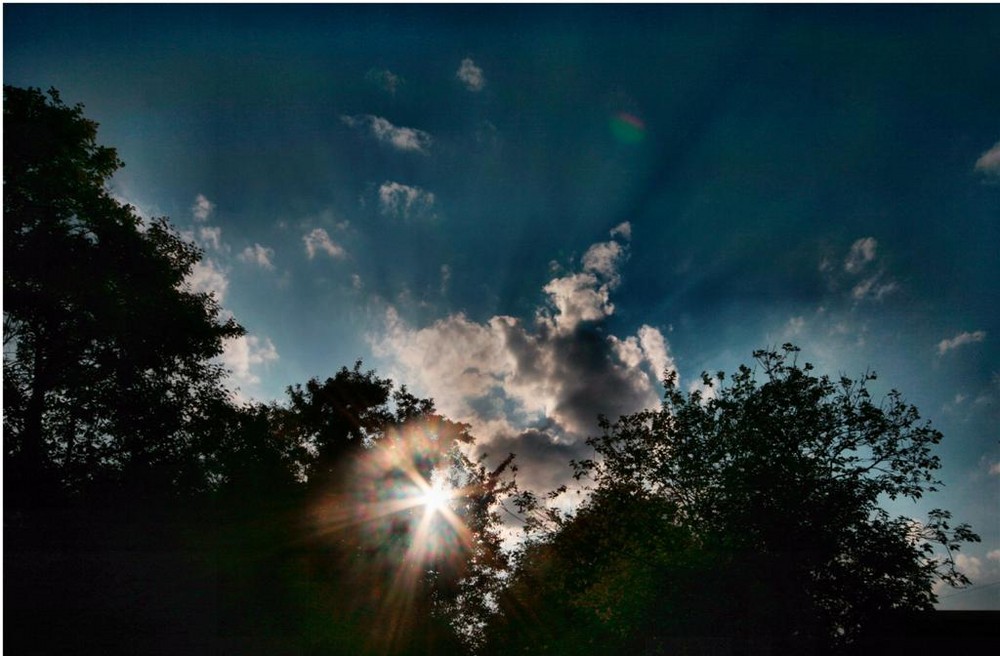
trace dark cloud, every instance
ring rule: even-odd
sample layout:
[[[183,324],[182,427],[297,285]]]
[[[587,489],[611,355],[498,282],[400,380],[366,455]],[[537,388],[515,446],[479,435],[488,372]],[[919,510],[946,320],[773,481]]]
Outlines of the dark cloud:
[[[476,455],[485,455],[488,465],[495,466],[512,453],[516,456],[514,462],[518,468],[518,482],[522,489],[530,490],[540,495],[552,490],[567,482],[573,473],[569,462],[593,456],[593,449],[582,439],[572,442],[561,441],[550,431],[543,429],[529,429],[521,432],[496,435],[488,443],[476,445]]]

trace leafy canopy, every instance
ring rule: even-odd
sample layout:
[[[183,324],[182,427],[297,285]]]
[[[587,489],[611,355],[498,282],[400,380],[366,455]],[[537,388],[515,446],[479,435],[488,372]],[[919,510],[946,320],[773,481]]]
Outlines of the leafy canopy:
[[[208,294],[194,293],[185,282],[202,253],[179,237],[163,218],[146,225],[131,206],[120,204],[107,189],[110,178],[122,164],[114,149],[97,144],[97,124],[83,116],[82,107],[64,106],[57,92],[4,86],[4,331],[5,453],[20,484],[9,486],[30,498],[44,480],[76,492],[100,480],[154,486],[153,480],[190,487],[205,483],[194,445],[211,422],[212,408],[227,403],[222,367],[212,359],[221,353],[224,340],[244,333],[233,319],[223,317],[218,302]]]
[[[938,578],[955,586],[969,583],[952,558],[962,543],[979,539],[965,523],[952,527],[950,512],[933,509],[925,522],[889,515],[884,500],[917,499],[941,485],[935,474],[941,465],[933,450],[943,436],[894,390],[876,401],[869,388],[876,375],[869,373],[856,380],[815,375],[811,364],[798,365],[796,347],[787,344],[779,351],[755,351],[756,367],[741,366],[734,375],[702,375],[703,390],[683,393],[673,372],[667,372],[662,407],[625,416],[613,423],[601,418],[602,435],[591,439],[595,457],[574,463],[577,478],[590,481],[592,495],[572,519],[549,513],[551,533],[537,532],[511,588],[507,611],[532,606],[541,594],[548,604],[568,604],[577,615],[589,607],[596,634],[632,639],[637,652],[668,640],[710,635],[743,644],[762,639],[789,652],[808,653],[848,646],[867,620],[884,611],[930,609],[936,600],[933,585]],[[544,590],[556,581],[570,593],[545,597]],[[651,593],[640,581],[659,581],[660,594]],[[511,635],[500,619],[495,630],[502,639]],[[523,499],[527,510],[539,510],[534,498]],[[624,596],[611,593],[627,588],[638,592]]]

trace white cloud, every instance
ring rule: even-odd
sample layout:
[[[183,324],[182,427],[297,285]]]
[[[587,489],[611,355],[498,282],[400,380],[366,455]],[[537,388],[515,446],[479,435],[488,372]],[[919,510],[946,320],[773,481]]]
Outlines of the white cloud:
[[[278,360],[279,356],[275,346],[269,338],[261,339],[253,335],[244,335],[226,341],[221,358],[222,363],[230,370],[232,379],[239,384],[256,384],[261,381],[256,370],[261,366]]]
[[[892,281],[881,283],[882,274],[879,273],[860,282],[852,288],[851,296],[856,300],[872,300],[879,301],[889,294],[897,290],[898,286],[896,282]]]
[[[540,423],[550,423],[550,430],[572,441],[581,439],[596,426],[597,414],[603,412],[612,417],[656,404],[657,398],[651,376],[638,367],[646,362],[655,367],[668,362],[661,334],[658,341],[651,332],[622,339],[585,335],[558,335],[537,324],[534,330],[512,317],[495,316],[484,323],[473,322],[462,314],[451,315],[425,328],[416,329],[406,324],[392,307],[387,311],[383,333],[371,339],[376,356],[390,359],[401,377],[434,398],[441,412],[452,418],[472,424],[478,436],[488,441],[499,432],[515,432]],[[650,351],[642,349],[644,340]]]
[[[988,552],[986,556],[988,560],[996,561],[1000,561],[1000,549],[995,549]]]
[[[456,77],[464,84],[469,91],[478,92],[484,88],[486,81],[482,69],[470,58],[465,58],[462,61],[456,73]]]
[[[956,567],[959,571],[963,573],[971,579],[976,579],[982,574],[982,562],[979,558],[962,553],[957,553],[954,558]]]
[[[112,181],[111,186],[112,190],[111,197],[122,206],[129,206],[142,221],[139,229],[145,231],[148,227],[148,223],[155,217],[164,214],[156,208],[149,206],[144,203],[132,199],[132,194],[121,189],[121,185],[116,181]]]
[[[656,328],[646,325],[642,325],[635,336],[630,336],[622,340],[612,335],[607,338],[616,356],[626,367],[635,368],[648,365],[650,374],[659,380],[669,371],[676,371],[675,363],[669,353],[669,348],[661,332]]]
[[[399,150],[426,153],[432,142],[431,136],[427,133],[418,129],[396,126],[386,119],[381,117],[370,115],[352,116],[341,116],[341,121],[352,128],[363,128],[367,127],[371,134],[379,141],[387,144]]]
[[[624,247],[615,241],[593,244],[584,254],[582,262],[584,270],[593,272],[610,280],[616,280],[619,264],[625,253]]]
[[[203,221],[207,220],[215,208],[215,204],[211,202],[202,194],[198,194],[196,197],[195,202],[191,209],[194,217],[198,221]]]
[[[844,269],[849,273],[855,273],[859,272],[870,262],[875,258],[877,246],[877,241],[871,237],[866,237],[857,240],[853,243],[847,256],[844,262]]]
[[[947,352],[967,344],[981,342],[985,340],[986,336],[986,331],[978,330],[974,332],[961,332],[954,337],[949,339],[944,339],[939,342],[937,346],[938,354],[942,355]]]
[[[600,284],[596,275],[589,273],[577,273],[550,281],[543,289],[556,311],[555,316],[548,319],[557,332],[564,334],[572,332],[582,322],[596,321],[612,315],[614,311],[614,305],[610,301],[610,286]],[[549,313],[542,311],[539,316],[545,319]]]
[[[380,210],[383,214],[407,219],[426,215],[435,204],[435,197],[433,193],[414,186],[408,186],[397,182],[385,181],[378,190]]]
[[[974,167],[976,171],[989,175],[1000,177],[1000,141],[991,148],[982,154],[977,160]]]
[[[223,302],[228,288],[228,280],[224,271],[217,263],[210,259],[204,259],[194,264],[186,282],[191,291],[198,293],[207,293],[214,294],[218,302]]]
[[[878,243],[874,237],[863,237],[854,241],[843,260],[842,271],[835,266],[835,259],[824,255],[817,268],[824,276],[831,291],[839,290],[849,285],[851,299],[858,302],[867,301],[880,301],[899,289],[899,284],[887,276],[884,268],[878,268],[873,271],[869,265],[876,259]],[[789,330],[795,327],[789,324]],[[864,273],[862,278],[857,277]]]
[[[274,250],[256,243],[253,246],[245,248],[238,256],[241,261],[254,264],[269,270],[273,270],[274,266],[272,260],[274,256]]]
[[[996,475],[1000,476],[1000,462],[996,462],[991,465],[988,472],[992,475]]]
[[[669,353],[669,349],[665,338],[659,330],[647,325],[642,325],[638,332],[640,344],[647,360],[651,365],[656,376],[662,378],[667,371],[676,371],[676,365]]]
[[[222,249],[221,236],[221,227],[216,227],[207,226],[199,228],[199,235],[201,243],[218,251]]]
[[[622,258],[604,257],[614,250],[605,245],[587,250],[593,257],[584,259],[595,271],[574,272],[552,280],[543,287],[552,305],[538,310],[534,322],[525,323],[512,317],[499,315],[479,323],[462,314],[453,314],[422,328],[409,325],[392,306],[387,310],[382,328],[369,338],[376,356],[386,360],[392,377],[409,381],[414,389],[435,399],[439,411],[453,419],[470,423],[483,451],[502,457],[510,450],[518,452],[525,483],[547,484],[552,470],[541,471],[542,463],[585,456],[584,438],[594,432],[598,413],[612,418],[658,404],[657,382],[665,369],[675,367],[665,339],[658,329],[644,324],[635,334],[621,338],[603,333],[599,324],[613,313],[608,280],[620,277],[611,264]]]
[[[640,367],[645,359],[645,355],[637,337],[630,336],[622,340],[612,335],[609,339],[613,350],[618,359],[626,366],[632,368]]]
[[[539,321],[560,334],[570,334],[583,322],[598,321],[612,315],[616,307],[610,300],[611,291],[620,283],[619,267],[627,257],[627,248],[616,240],[592,244],[585,253],[581,261],[583,271],[552,279],[543,288],[555,313],[546,308],[540,309],[537,316]]]
[[[303,240],[306,250],[309,259],[313,259],[317,253],[321,251],[333,258],[342,258],[346,256],[346,252],[344,248],[332,240],[324,229],[320,228],[315,228],[309,233],[303,236]]]
[[[630,222],[626,221],[620,224],[611,230],[610,234],[613,238],[619,236],[620,236],[627,241],[631,241],[631,226]]]

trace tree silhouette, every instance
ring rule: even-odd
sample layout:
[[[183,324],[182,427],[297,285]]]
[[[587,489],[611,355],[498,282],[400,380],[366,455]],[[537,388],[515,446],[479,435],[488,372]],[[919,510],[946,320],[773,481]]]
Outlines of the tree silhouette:
[[[212,551],[224,555],[221,576],[240,598],[253,601],[228,607],[225,623],[236,634],[262,642],[261,654],[274,651],[277,639],[282,651],[339,653],[464,653],[463,643],[475,639],[463,627],[486,619],[483,597],[499,589],[506,561],[501,551],[496,500],[512,488],[506,474],[510,460],[491,470],[465,456],[461,448],[472,441],[467,427],[436,414],[432,400],[418,398],[372,371],[362,371],[360,362],[321,382],[318,378],[288,388],[286,402],[248,407],[218,453],[221,480],[214,511],[227,520],[214,533]],[[433,510],[421,499],[434,479],[448,490],[447,509]]]
[[[4,86],[4,386],[5,398],[4,437],[8,500],[16,505],[36,503],[48,492],[58,489],[78,492],[97,483],[132,486],[135,491],[197,484],[197,423],[208,416],[205,411],[226,402],[221,366],[211,360],[221,353],[223,340],[244,333],[232,319],[223,320],[214,297],[191,292],[184,283],[201,253],[179,238],[164,219],[145,224],[131,207],[114,200],[106,186],[111,175],[122,165],[114,150],[96,143],[97,124],[83,117],[81,106],[66,107],[57,93]]]
[[[233,319],[225,319],[214,296],[192,292],[186,281],[202,253],[175,233],[164,218],[146,223],[108,192],[109,177],[122,165],[113,149],[97,145],[97,124],[61,102],[58,93],[4,86],[4,430],[6,647],[30,653],[462,653],[463,627],[483,620],[506,562],[501,551],[495,500],[512,488],[506,474],[510,459],[492,471],[466,457],[461,448],[472,441],[467,427],[436,414],[433,404],[356,365],[329,378],[290,386],[286,402],[235,404],[224,384],[224,368],[216,362],[224,340],[244,333]],[[426,495],[437,480],[447,495],[434,501]]]
[[[623,417],[613,424],[602,418],[603,435],[590,440],[596,457],[574,464],[578,478],[592,480],[593,494],[574,518],[562,520],[529,548],[493,629],[498,645],[525,629],[507,618],[540,613],[582,618],[568,633],[589,621],[588,638],[617,636],[620,653],[654,653],[665,644],[696,651],[721,642],[750,650],[815,653],[847,648],[870,620],[885,610],[930,610],[936,598],[932,586],[938,577],[955,586],[968,583],[951,558],[963,542],[979,540],[965,523],[952,527],[948,511],[932,510],[925,522],[889,515],[880,502],[901,498],[917,499],[941,485],[934,474],[940,463],[931,450],[943,437],[894,391],[875,402],[868,388],[874,373],[855,380],[813,375],[811,365],[797,366],[798,348],[786,344],[781,351],[756,351],[757,370],[742,365],[733,377],[703,375],[704,392],[681,393],[674,373],[667,373],[662,408]],[[537,652],[544,641],[536,639],[526,650]],[[538,504],[528,497],[529,511]],[[545,595],[552,586],[561,593]]]

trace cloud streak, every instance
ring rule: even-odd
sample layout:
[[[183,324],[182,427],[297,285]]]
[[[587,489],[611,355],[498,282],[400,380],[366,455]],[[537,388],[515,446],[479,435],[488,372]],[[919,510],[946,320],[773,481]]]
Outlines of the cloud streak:
[[[204,195],[199,193],[196,197],[195,202],[191,209],[194,217],[196,221],[206,221],[214,210],[215,204],[208,200]]]
[[[256,243],[254,245],[244,249],[238,256],[241,261],[253,264],[265,269],[274,270],[273,260],[274,254],[274,250]]]
[[[372,115],[346,116],[341,116],[341,121],[350,128],[367,131],[378,141],[400,151],[407,152],[416,152],[426,154],[432,142],[431,135],[426,132],[412,128],[395,126],[385,118]]]
[[[321,228],[315,228],[309,233],[303,236],[303,240],[308,258],[311,260],[319,253],[326,253],[330,258],[339,259],[346,257],[346,250],[341,246],[333,241],[325,230]]]
[[[965,345],[984,341],[986,337],[986,331],[978,330],[973,332],[962,332],[949,339],[944,339],[939,342],[937,346],[938,354],[941,355]]]
[[[974,167],[974,171],[995,177],[1000,177],[1000,142],[997,142],[994,146],[982,154],[977,160]]]
[[[858,273],[870,262],[875,259],[877,245],[877,241],[871,237],[866,237],[857,240],[853,243],[845,260],[844,265],[844,269],[849,273]]]
[[[378,191],[380,212],[385,215],[408,219],[425,216],[430,212],[436,202],[434,194],[415,186],[409,186],[397,182],[387,181],[380,186]]]
[[[843,259],[842,272],[835,266],[835,260],[829,256],[823,257],[819,264],[818,269],[826,278],[831,289],[837,289],[846,284],[850,286],[850,297],[854,302],[873,301],[881,301],[886,297],[899,289],[899,284],[887,276],[883,267],[878,267],[873,264],[876,260],[879,245],[875,237],[861,237],[854,241]]]

